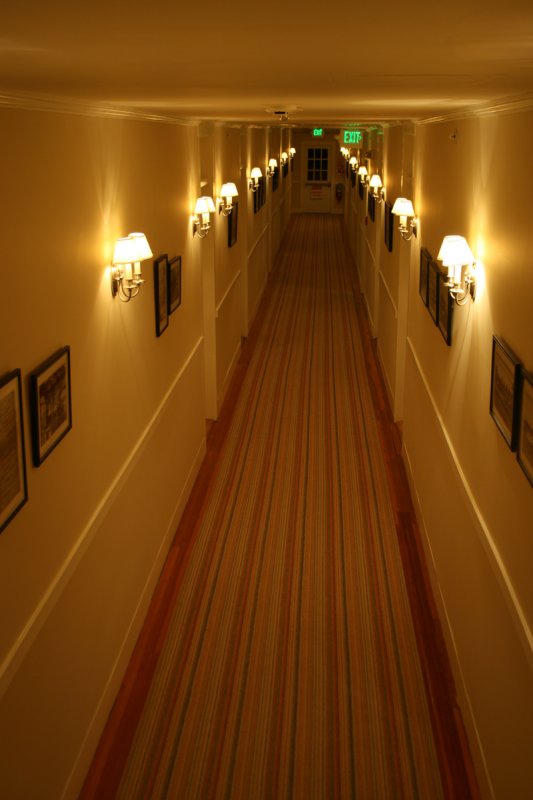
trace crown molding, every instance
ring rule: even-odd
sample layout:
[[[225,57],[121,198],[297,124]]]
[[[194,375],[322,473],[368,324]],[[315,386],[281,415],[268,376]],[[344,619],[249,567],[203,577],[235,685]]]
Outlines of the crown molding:
[[[430,118],[413,120],[416,126],[428,125],[462,119],[490,117],[533,110],[533,94],[529,92],[514,96],[505,97],[493,102],[454,111],[444,115],[435,116]]]
[[[126,119],[141,121],[147,121],[175,125],[196,126],[200,120],[179,117],[168,114],[159,114],[129,109],[122,106],[110,104],[98,104],[90,102],[52,96],[0,93],[0,108],[8,108],[28,111],[32,111],[82,115],[83,116]]]

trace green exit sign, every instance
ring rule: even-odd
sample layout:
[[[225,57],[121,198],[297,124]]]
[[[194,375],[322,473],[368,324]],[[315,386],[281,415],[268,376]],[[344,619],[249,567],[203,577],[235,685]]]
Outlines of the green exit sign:
[[[345,130],[343,133],[343,140],[345,144],[359,144],[362,140],[362,132],[355,130]]]
[[[324,133],[323,128],[316,128],[314,129],[313,130],[313,136],[316,137],[323,137]]]

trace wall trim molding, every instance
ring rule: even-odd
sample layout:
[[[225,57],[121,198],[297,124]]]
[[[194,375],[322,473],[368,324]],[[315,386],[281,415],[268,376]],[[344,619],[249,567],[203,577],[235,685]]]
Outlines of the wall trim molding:
[[[215,317],[218,318],[220,310],[225,303],[229,295],[232,291],[235,285],[239,280],[241,276],[241,270],[238,270],[233,278],[230,283],[216,307],[215,312]]]
[[[0,665],[0,698],[3,696],[18,668],[62,594],[64,588],[68,583],[106,516],[117,494],[126,483],[134,467],[142,456],[173,393],[191,363],[203,347],[203,336],[201,336],[193,347],[175,378],[112,482],[107,491],[100,501],[28,619],[14,641]]]
[[[533,94],[528,92],[518,95],[509,97],[505,97],[496,102],[462,109],[458,109],[447,114],[422,119],[414,120],[415,126],[435,124],[462,119],[487,117],[527,111],[533,109]]]
[[[477,503],[449,436],[425,375],[417,356],[412,340],[407,336],[408,350],[422,382],[447,448],[449,453],[450,459],[471,510],[471,514],[475,528],[492,569],[500,586],[502,593],[529,664],[533,671],[533,634],[529,626],[527,618],[523,610],[504,562],[492,537],[489,528]]]
[[[390,291],[384,275],[381,269],[378,272],[379,278],[383,286],[388,297],[392,307],[394,311],[395,319],[397,319],[398,315],[398,309],[394,299]]]
[[[251,258],[255,250],[266,235],[269,227],[269,223],[267,222],[262,229],[254,242],[251,246],[248,252],[247,257],[247,261]]]
[[[105,103],[96,103],[92,101],[83,101],[70,98],[60,98],[53,96],[41,95],[7,94],[0,93],[0,108],[8,108],[26,111],[71,114],[94,117],[116,118],[169,124],[174,125],[197,126],[201,120],[184,118],[168,114],[151,113]]]
[[[175,508],[153,564],[123,640],[119,649],[117,657],[110,670],[109,676],[88,727],[62,794],[62,800],[77,798],[109,714],[110,709],[116,697],[141,629],[155,588],[186,503],[189,497],[206,453],[206,443],[204,438],[194,458],[182,491],[176,503]]]

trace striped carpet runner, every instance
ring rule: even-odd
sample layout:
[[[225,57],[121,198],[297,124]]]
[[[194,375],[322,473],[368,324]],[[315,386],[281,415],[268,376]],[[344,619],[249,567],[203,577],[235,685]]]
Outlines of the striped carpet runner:
[[[198,528],[155,676],[117,794],[125,800],[156,798],[250,800],[326,800],[356,798],[363,800],[439,800],[443,793],[382,456],[354,309],[353,268],[346,256],[338,218],[302,215],[293,219],[270,282],[267,308]]]

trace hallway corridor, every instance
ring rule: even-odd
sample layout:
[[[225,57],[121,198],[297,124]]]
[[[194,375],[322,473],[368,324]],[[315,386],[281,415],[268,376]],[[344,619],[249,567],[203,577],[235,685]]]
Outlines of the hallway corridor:
[[[210,434],[223,439],[208,455],[201,504],[194,495],[185,513],[134,658],[134,671],[127,676],[81,797],[90,798],[273,800],[394,800],[478,797],[450,699],[435,686],[451,690],[446,664],[429,663],[441,644],[431,644],[432,602],[417,561],[419,549],[395,441],[390,438],[393,428],[364,322],[354,266],[344,245],[340,216],[293,216],[236,377],[239,387]],[[146,701],[139,700],[136,676],[152,669],[141,665],[145,657],[154,669]],[[139,707],[140,719],[136,725],[127,704]],[[428,665],[441,674],[428,676]]]

